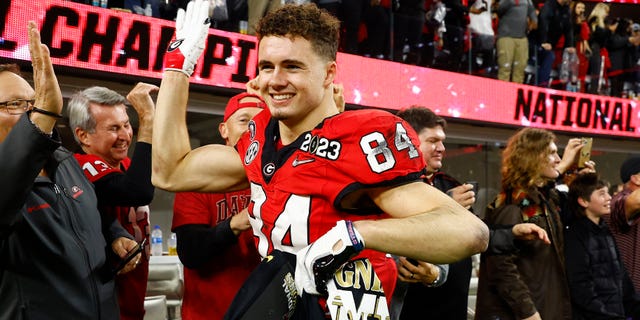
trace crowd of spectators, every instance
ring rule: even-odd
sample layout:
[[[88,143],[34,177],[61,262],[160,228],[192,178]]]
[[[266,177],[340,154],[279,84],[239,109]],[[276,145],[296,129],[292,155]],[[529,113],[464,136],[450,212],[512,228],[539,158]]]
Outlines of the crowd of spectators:
[[[567,0],[527,1],[503,0],[292,0],[267,1],[233,0],[212,0],[212,27],[227,31],[254,34],[252,23],[267,12],[287,3],[314,2],[340,19],[343,24],[340,51],[375,58],[522,83],[573,91],[632,98],[640,91],[640,24],[632,19],[609,17],[609,4],[601,3],[588,10],[583,2]],[[107,0],[107,6],[164,19],[174,20],[178,8],[185,8],[188,0]],[[95,0],[73,0],[77,2],[97,5]]]

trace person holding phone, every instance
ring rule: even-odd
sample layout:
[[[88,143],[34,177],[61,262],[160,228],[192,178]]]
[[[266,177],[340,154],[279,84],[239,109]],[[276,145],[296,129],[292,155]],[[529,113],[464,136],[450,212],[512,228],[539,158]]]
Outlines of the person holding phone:
[[[105,87],[91,87],[74,94],[68,103],[69,124],[76,140],[81,148],[81,152],[74,154],[87,178],[94,184],[103,221],[109,222],[118,221],[139,244],[149,238],[149,209],[148,204],[152,201],[155,189],[151,183],[151,145],[154,110],[154,104],[150,94],[158,90],[156,86],[139,82],[129,93],[126,99],[118,93]],[[131,272],[117,274],[116,281],[121,320],[141,320],[144,316],[144,302],[147,284],[149,263],[149,249],[147,245],[142,252],[133,261],[139,266]],[[138,115],[139,125],[133,158],[128,158],[128,152],[133,140],[133,130],[126,109],[126,102],[131,103]]]
[[[408,284],[402,299],[402,284],[394,296],[393,309],[401,309],[399,319],[413,319],[417,313],[426,319],[458,319],[462,320],[467,318],[468,293],[472,267],[472,262],[470,257],[448,265],[439,265],[417,260],[411,261],[403,257],[399,257],[398,272],[398,280]],[[426,175],[424,182],[446,193],[462,206],[470,210],[475,200],[475,193],[473,184],[463,184],[441,170],[445,151],[444,141],[446,137],[446,120],[436,114],[430,109],[420,106],[413,106],[400,111],[397,115],[406,121],[418,134],[420,143],[419,147],[426,164]],[[427,300],[429,307],[424,307]]]
[[[567,204],[566,194],[556,188],[556,180],[570,168],[575,165],[580,149],[584,146],[579,138],[569,139],[562,158],[558,154],[555,135],[547,130],[535,128],[523,128],[510,138],[502,155],[501,180],[501,191],[485,210],[485,222],[490,225],[510,225],[526,223],[534,224],[546,231],[551,241],[550,246],[534,240],[520,244],[520,250],[501,255],[482,254],[479,277],[476,310],[476,319],[571,319],[571,304],[565,269],[565,264],[562,215],[568,213],[560,207]],[[589,162],[583,172],[594,170],[593,163]]]
[[[105,248],[123,258],[136,244],[116,220],[103,227],[97,205],[97,198],[92,185],[86,178],[71,152],[61,146],[60,136],[54,128],[61,115],[63,100],[50,58],[48,48],[42,44],[36,22],[30,21],[28,26],[29,48],[34,74],[34,89],[19,74],[16,65],[0,65],[0,169],[2,185],[0,197],[0,319],[90,319],[119,320],[118,308],[113,281],[104,277],[109,270]],[[123,268],[122,273],[134,268],[134,260]]]
[[[463,320],[467,318],[467,305],[472,266],[471,259],[464,259],[449,265],[436,265],[426,262],[407,259],[400,257],[399,280],[409,284],[405,295],[402,284],[394,297],[394,312],[398,314],[401,307],[400,319],[413,319],[417,313],[426,319],[458,319]],[[475,180],[463,183],[441,171],[445,148],[444,144],[446,121],[431,110],[422,106],[413,106],[399,111],[398,116],[407,121],[418,134],[420,139],[420,148],[426,164],[427,175],[424,181],[449,195],[460,204],[471,210],[471,206],[475,201],[475,195],[478,189],[478,184]],[[490,238],[486,253],[494,255],[513,253],[517,248],[514,240],[538,240],[548,244],[549,240],[545,230],[529,222],[495,228],[490,225]],[[442,281],[443,276],[438,276],[437,272],[448,271],[446,282]],[[428,300],[428,307],[424,306]]]

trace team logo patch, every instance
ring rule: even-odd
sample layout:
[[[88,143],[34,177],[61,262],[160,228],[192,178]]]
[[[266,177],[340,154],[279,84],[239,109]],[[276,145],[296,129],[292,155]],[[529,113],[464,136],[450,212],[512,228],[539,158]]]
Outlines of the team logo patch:
[[[170,43],[167,51],[170,52],[174,51],[175,50],[183,43],[184,39],[178,39],[174,41],[173,41]]]
[[[255,141],[251,143],[251,144],[248,148],[245,154],[245,158],[244,161],[245,165],[249,165],[256,157],[258,153],[259,149],[259,142]]]
[[[83,192],[83,191],[80,187],[76,186],[74,186],[71,188],[72,194],[72,196],[74,199],[79,197]]]
[[[272,176],[275,171],[275,166],[273,163],[269,163],[265,165],[263,169],[263,173],[267,176]]]
[[[256,125],[254,121],[252,120],[251,120],[248,125],[248,128],[250,136],[250,140],[253,140],[255,138],[256,132]]]

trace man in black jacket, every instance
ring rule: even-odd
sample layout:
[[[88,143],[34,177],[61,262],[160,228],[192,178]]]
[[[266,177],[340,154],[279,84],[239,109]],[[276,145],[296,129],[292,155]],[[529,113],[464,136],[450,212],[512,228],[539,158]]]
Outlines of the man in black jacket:
[[[403,270],[414,270],[407,260],[401,257],[399,268],[399,280],[409,283],[403,305],[400,319],[410,319],[419,314],[426,319],[466,319],[469,284],[471,276],[472,264],[470,257],[449,265],[448,276],[444,284],[438,282],[442,281],[441,269],[432,264],[420,261],[413,264],[423,272],[411,272],[408,276],[404,274]],[[408,122],[416,131],[420,140],[420,149],[427,165],[425,182],[448,194],[465,208],[471,208],[476,199],[472,184],[462,184],[452,177],[440,171],[445,149],[444,145],[446,121],[427,108],[415,106],[398,112],[398,116]],[[428,308],[424,303],[428,301]]]
[[[4,186],[0,196],[0,311],[0,319],[119,319],[113,281],[109,277],[111,270],[105,264],[105,247],[109,248],[122,258],[137,245],[119,224],[115,223],[105,228],[107,232],[103,233],[93,186],[84,176],[72,154],[60,146],[59,136],[54,130],[56,120],[60,118],[63,102],[47,49],[40,41],[40,36],[35,23],[29,22],[30,50],[34,72],[35,92],[24,79],[4,66],[0,70],[0,173],[0,180]],[[125,266],[123,273],[132,270],[139,256]]]

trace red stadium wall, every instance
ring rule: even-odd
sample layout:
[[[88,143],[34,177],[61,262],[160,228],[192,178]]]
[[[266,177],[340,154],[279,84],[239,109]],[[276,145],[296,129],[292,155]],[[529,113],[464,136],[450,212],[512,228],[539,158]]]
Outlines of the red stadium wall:
[[[345,85],[345,98],[348,103],[371,107],[394,109],[415,104],[428,106],[443,116],[487,123],[515,126],[533,126],[554,130],[629,137],[637,137],[640,125],[640,112],[637,101],[553,90],[384,61],[339,53],[338,60],[338,81]],[[85,74],[107,74],[128,77],[161,78],[164,51],[173,34],[173,22],[59,0],[41,1],[5,0],[0,5],[0,56],[8,60],[29,61],[26,20],[35,20],[40,27],[43,40],[50,48],[53,62],[56,66]],[[254,77],[256,72],[257,46],[255,37],[211,29],[203,56],[197,64],[192,83],[204,86],[243,89],[246,81]]]

